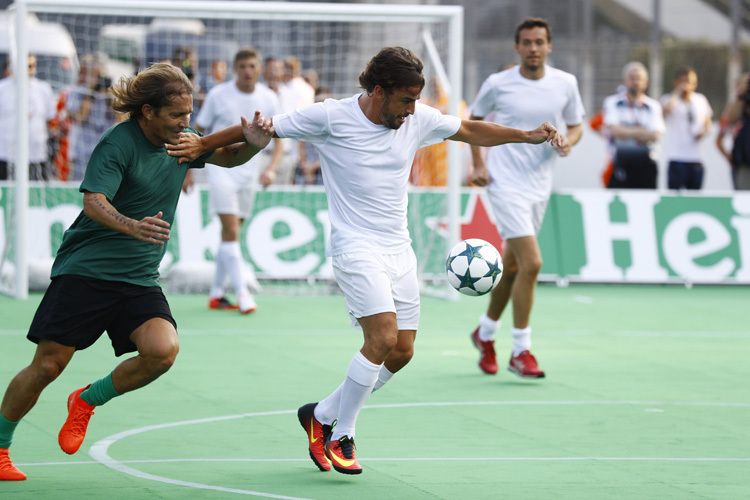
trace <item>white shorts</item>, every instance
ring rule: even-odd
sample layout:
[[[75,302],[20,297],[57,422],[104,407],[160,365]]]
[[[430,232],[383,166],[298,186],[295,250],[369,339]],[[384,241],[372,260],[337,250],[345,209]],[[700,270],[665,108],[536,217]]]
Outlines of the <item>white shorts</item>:
[[[252,186],[247,184],[243,186],[235,184],[223,183],[210,183],[210,209],[213,214],[232,214],[236,215],[241,219],[247,219],[251,214],[254,201],[254,195],[255,191]]]
[[[346,305],[351,321],[352,326],[359,327],[357,319],[384,312],[395,312],[399,330],[417,330],[420,316],[420,299],[416,260],[414,251],[410,248],[398,254],[383,255],[365,252],[347,253],[334,256],[332,262],[334,273],[340,287],[344,293]]]
[[[495,221],[501,236],[505,240],[529,236],[536,236],[541,228],[548,202],[548,198],[542,201],[530,200],[515,193],[500,192],[493,190],[487,190],[488,197],[495,217]]]

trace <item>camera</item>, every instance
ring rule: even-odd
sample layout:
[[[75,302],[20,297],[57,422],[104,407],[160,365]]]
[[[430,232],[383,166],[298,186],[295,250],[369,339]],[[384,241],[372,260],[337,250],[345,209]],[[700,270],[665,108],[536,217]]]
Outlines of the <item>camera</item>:
[[[112,86],[112,79],[104,76],[99,76],[95,85],[94,90],[97,92],[106,92],[108,88]]]
[[[180,67],[185,75],[186,75],[188,79],[192,80],[194,77],[194,72],[192,64],[188,60],[184,60],[180,66]]]

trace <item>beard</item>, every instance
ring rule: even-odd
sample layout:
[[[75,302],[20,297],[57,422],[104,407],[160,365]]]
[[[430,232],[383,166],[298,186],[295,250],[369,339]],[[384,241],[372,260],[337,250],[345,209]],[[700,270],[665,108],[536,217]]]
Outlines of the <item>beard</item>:
[[[383,125],[390,129],[394,129],[395,130],[399,129],[402,124],[399,120],[402,116],[392,114],[388,111],[388,107],[391,100],[388,97],[383,104],[381,111]]]

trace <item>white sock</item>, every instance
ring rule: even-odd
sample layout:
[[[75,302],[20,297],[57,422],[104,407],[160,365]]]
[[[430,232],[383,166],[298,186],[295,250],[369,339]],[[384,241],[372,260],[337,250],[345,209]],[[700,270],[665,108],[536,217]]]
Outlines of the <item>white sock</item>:
[[[318,403],[314,410],[314,417],[320,422],[327,425],[332,425],[337,418],[341,399],[341,394],[345,383],[341,383],[336,390],[327,397]]]
[[[221,247],[224,247],[225,251],[224,263],[226,271],[229,275],[233,285],[236,296],[238,297],[249,293],[246,284],[245,277],[243,271],[243,264],[240,245],[238,241],[221,242]]]
[[[223,242],[220,245],[215,258],[215,272],[212,286],[209,293],[209,298],[220,298],[224,296],[224,283],[226,275],[226,268],[224,262],[224,256],[226,252]]]
[[[378,374],[378,378],[373,388],[373,392],[381,388],[393,377],[394,373],[390,372],[383,363]]]
[[[314,411],[314,415],[317,420],[324,424],[331,425],[337,419],[341,398],[341,394],[344,386],[343,382],[333,393],[323,400],[319,402]],[[389,381],[393,377],[394,373],[390,372],[383,364],[378,373],[378,378],[373,388],[373,392],[379,389]]]
[[[513,357],[518,356],[522,352],[526,350],[530,350],[531,346],[531,328],[529,325],[528,327],[521,329],[515,327],[511,329],[511,333],[513,341]]]
[[[481,341],[490,341],[494,340],[494,335],[500,325],[500,320],[495,321],[488,317],[486,313],[480,317],[479,322],[479,330],[478,335]]]
[[[345,436],[355,437],[355,426],[358,415],[365,403],[378,379],[378,375],[382,365],[376,365],[368,360],[358,351],[350,363],[345,380],[342,387],[340,405],[338,415],[338,421],[331,436],[331,440],[337,440]]]

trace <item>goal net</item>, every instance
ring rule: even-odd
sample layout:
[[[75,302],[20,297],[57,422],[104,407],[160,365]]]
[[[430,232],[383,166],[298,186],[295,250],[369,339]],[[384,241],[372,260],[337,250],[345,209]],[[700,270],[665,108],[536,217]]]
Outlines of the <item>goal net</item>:
[[[52,261],[66,229],[81,209],[81,197],[77,190],[82,173],[80,162],[74,157],[81,140],[67,100],[78,76],[97,64],[101,71],[99,87],[88,90],[95,99],[106,99],[105,86],[154,62],[168,60],[181,66],[203,92],[222,79],[214,69],[228,68],[226,79],[231,79],[233,54],[241,47],[255,47],[264,59],[299,59],[302,76],[319,89],[319,96],[348,97],[358,92],[358,78],[368,60],[384,46],[406,46],[424,61],[427,85],[421,99],[451,114],[459,114],[462,74],[463,11],[461,7],[420,5],[168,0],[18,0],[12,10],[3,13],[9,37],[7,52],[0,55],[14,70],[19,90],[16,109],[18,123],[8,181],[0,179],[0,289],[23,299],[30,290],[46,288]],[[252,215],[242,228],[241,247],[249,272],[253,272],[265,289],[280,283],[301,282],[300,289],[332,289],[333,275],[325,250],[329,228],[326,198],[322,187],[296,184],[257,190]],[[413,167],[409,222],[425,288],[451,295],[444,278],[444,260],[448,249],[457,239],[462,157],[457,147],[451,144],[420,153]],[[181,199],[169,247],[160,270],[167,289],[199,292],[209,287],[220,236],[219,220],[209,212],[207,187],[199,174],[197,189]],[[28,170],[36,167],[28,146],[29,110],[22,90],[29,82],[25,63],[30,53],[39,59],[36,78],[51,83],[55,112],[48,143],[49,178],[27,181]],[[73,48],[60,49],[64,37],[71,39]],[[237,122],[241,114],[249,115],[252,110],[238,110]]]

